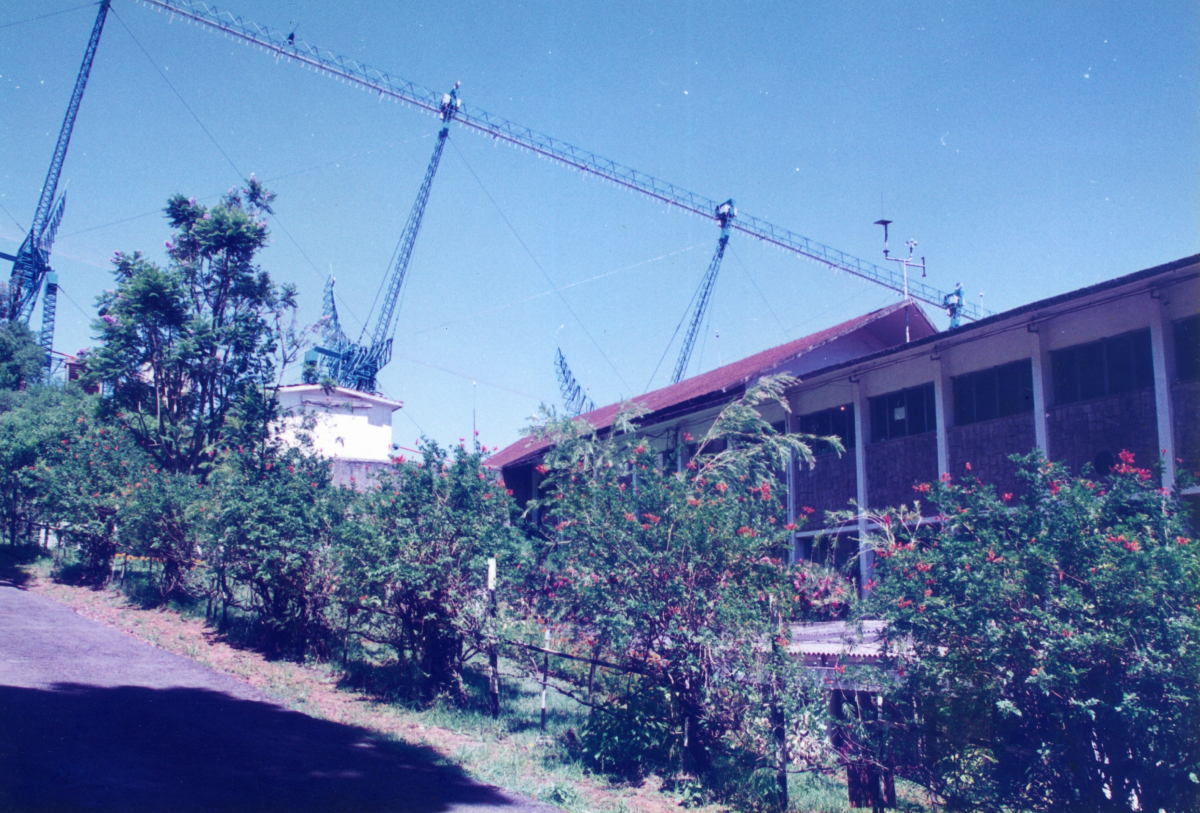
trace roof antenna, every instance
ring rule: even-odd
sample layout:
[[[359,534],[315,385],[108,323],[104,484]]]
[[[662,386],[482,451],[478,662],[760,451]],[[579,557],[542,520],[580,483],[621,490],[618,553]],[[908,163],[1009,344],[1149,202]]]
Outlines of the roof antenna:
[[[904,298],[906,303],[910,302],[909,287],[909,267],[920,268],[922,272],[922,277],[926,277],[926,266],[925,259],[922,255],[919,263],[912,258],[918,241],[910,239],[904,243],[909,249],[908,257],[894,258],[890,257],[888,243],[888,227],[893,221],[883,219],[875,221],[875,225],[882,225],[884,229],[884,246],[883,253],[886,260],[897,262],[903,264]],[[906,307],[906,342],[911,341],[908,319],[908,311]]]

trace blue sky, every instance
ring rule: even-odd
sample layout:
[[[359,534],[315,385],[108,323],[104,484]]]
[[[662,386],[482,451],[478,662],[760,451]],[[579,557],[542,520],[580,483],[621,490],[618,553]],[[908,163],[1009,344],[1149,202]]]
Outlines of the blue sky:
[[[460,81],[466,102],[716,199],[735,198],[741,210],[865,259],[880,261],[879,217],[893,219],[893,247],[912,237],[929,264],[929,282],[948,291],[956,283],[997,311],[1200,251],[1200,11],[1194,2],[1168,2],[1149,11],[1124,3],[656,3],[310,2],[232,0],[220,7],[436,90]],[[114,249],[142,249],[161,260],[169,232],[159,211],[174,191],[210,201],[251,172],[279,193],[272,245],[260,259],[273,276],[299,285],[306,321],[318,319],[324,277],[336,275],[344,325],[356,331],[374,299],[430,157],[438,121],[127,0],[114,0],[63,172],[71,186],[52,261],[62,281],[56,348],[70,352],[89,345],[94,296],[112,284],[107,263]],[[407,405],[396,417],[396,441],[409,447],[420,433],[448,443],[470,434],[473,412],[484,444],[508,444],[541,402],[559,402],[552,362],[558,345],[597,404],[666,384],[679,347],[668,344],[716,245],[717,226],[456,128],[436,179],[404,291],[392,363],[380,375],[383,391]],[[75,0],[8,0],[0,14],[0,251],[13,254],[29,224],[96,10]],[[690,369],[698,373],[896,300],[895,294],[734,234]]]

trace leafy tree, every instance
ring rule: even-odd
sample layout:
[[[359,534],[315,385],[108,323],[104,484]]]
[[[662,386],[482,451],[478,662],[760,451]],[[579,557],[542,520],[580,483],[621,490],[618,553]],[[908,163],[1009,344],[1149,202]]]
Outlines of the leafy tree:
[[[222,617],[229,606],[240,609],[258,621],[265,633],[262,643],[279,654],[300,658],[309,653],[326,656],[332,643],[332,605],[337,585],[337,564],[335,542],[347,514],[352,492],[332,486],[330,462],[291,448],[264,464],[252,453],[229,454],[202,489],[209,497],[196,505],[209,530],[209,539],[202,545],[211,576],[211,594],[222,602]]]
[[[509,492],[483,464],[481,453],[458,446],[451,452],[426,439],[420,461],[399,460],[394,469],[379,478],[378,487],[363,494],[356,510],[356,529],[344,538],[342,574],[345,597],[356,610],[355,631],[363,637],[390,645],[400,655],[407,653],[417,672],[421,693],[426,700],[441,694],[463,699],[462,670],[472,651],[477,651],[485,630],[487,558],[497,557],[504,585],[512,583],[522,560],[522,537],[512,525],[514,508]]]
[[[120,550],[121,540],[117,532],[126,517],[137,512],[138,496],[146,482],[145,477],[155,471],[152,461],[121,425],[104,422],[96,399],[74,390],[45,389],[18,409],[0,418],[24,425],[34,425],[39,428],[25,437],[38,439],[33,459],[22,473],[35,497],[35,513],[39,520],[56,528],[60,541],[77,544],[86,579],[100,584],[109,579],[114,557]],[[0,450],[6,452],[21,447],[0,439]],[[125,534],[125,552],[129,552],[129,534]]]
[[[106,384],[106,404],[124,420],[140,443],[166,472],[206,474],[219,450],[242,444],[264,444],[275,411],[270,391],[282,373],[281,362],[294,358],[301,337],[288,317],[296,308],[294,287],[276,285],[254,260],[269,238],[264,218],[275,196],[252,178],[243,190],[232,190],[211,210],[177,194],[169,200],[165,212],[176,234],[166,244],[170,262],[164,269],[137,252],[113,257],[117,288],[99,297],[100,317],[94,324],[101,345],[87,357],[88,379]],[[242,421],[232,424],[227,419],[240,408]]]
[[[1179,811],[1200,809],[1200,544],[1183,525],[1175,498],[1152,487],[1150,471],[1136,468],[1131,454],[1123,452],[1121,462],[1107,478],[1073,477],[1061,466],[1031,456],[1021,461],[1028,492],[1017,500],[973,479],[917,486],[940,511],[940,526],[918,523],[915,510],[890,511],[878,517],[885,530],[875,544],[879,563],[873,608],[889,622],[887,637],[904,679],[890,698],[897,715],[887,729],[911,776],[924,783],[955,808],[989,810],[1134,809]]]
[[[579,698],[595,706],[589,726],[597,749],[624,729],[656,742],[622,754],[619,744],[597,760],[605,768],[653,760],[646,768],[708,773],[734,739],[746,745],[763,706],[767,643],[784,635],[780,621],[804,616],[831,596],[817,596],[805,568],[787,566],[783,552],[789,530],[776,472],[785,471],[792,455],[802,464],[813,464],[809,436],[777,435],[758,413],[765,403],[787,404],[782,395],[788,378],[766,378],[722,412],[699,445],[699,454],[682,473],[657,469],[655,454],[634,433],[631,413],[620,414],[610,435],[602,438],[581,420],[548,423],[539,433],[556,444],[542,463],[544,497],[535,502],[545,530],[536,543],[537,567],[526,581],[527,608],[573,656],[601,665],[603,692],[592,694],[595,669],[558,671]],[[712,455],[717,439],[728,447]]]
[[[0,321],[0,390],[20,390],[30,383],[41,380],[45,353],[36,341],[33,334],[26,325],[19,322]]]
[[[38,469],[45,461],[61,459],[78,433],[77,418],[86,408],[86,400],[76,391],[37,387],[24,393],[13,408],[0,414],[0,499],[4,521],[4,532],[14,545],[28,537],[30,523],[45,521],[47,513],[44,484]]]

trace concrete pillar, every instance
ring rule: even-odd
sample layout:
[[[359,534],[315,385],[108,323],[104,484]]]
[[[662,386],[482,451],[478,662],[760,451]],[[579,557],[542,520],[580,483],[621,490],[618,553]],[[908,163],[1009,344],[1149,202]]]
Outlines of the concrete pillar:
[[[869,550],[864,541],[868,531],[866,516],[866,510],[868,506],[868,485],[866,465],[866,447],[869,441],[869,403],[861,385],[856,381],[851,381],[854,411],[855,435],[856,500],[858,505],[858,536],[860,541],[859,562],[861,583],[864,587],[873,576],[873,552]]]
[[[942,353],[938,352],[933,358],[934,363],[935,415],[937,454],[937,464],[939,476],[949,472],[949,457],[947,429],[948,425],[948,407],[950,390],[949,381],[942,358]]]
[[[1158,440],[1163,467],[1162,474],[1162,487],[1167,489],[1174,488],[1176,471],[1176,455],[1169,369],[1169,352],[1174,348],[1168,347],[1168,334],[1165,323],[1162,300],[1156,297],[1152,301],[1150,324],[1152,357]]]
[[[788,523],[796,524],[796,496],[795,492],[797,483],[797,461],[793,452],[789,460],[787,474],[787,513]],[[804,543],[793,530],[790,535],[791,543],[790,561],[793,565],[807,556]],[[790,412],[785,417],[785,431],[789,434],[794,434],[798,432],[798,417]]]
[[[1042,325],[1031,324],[1029,328],[1030,336],[1030,349],[1032,368],[1033,402],[1033,411],[1035,434],[1035,444],[1046,458],[1050,459],[1050,451],[1048,443],[1047,414],[1049,403],[1047,396],[1047,381],[1051,371],[1049,355],[1046,349],[1041,330]]]

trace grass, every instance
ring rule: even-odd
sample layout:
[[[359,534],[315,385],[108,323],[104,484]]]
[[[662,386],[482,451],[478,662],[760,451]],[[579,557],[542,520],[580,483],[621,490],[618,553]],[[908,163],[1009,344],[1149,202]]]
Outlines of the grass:
[[[425,705],[416,700],[410,673],[385,648],[367,644],[356,648],[346,671],[330,663],[299,664],[267,656],[254,647],[259,633],[247,619],[234,612],[219,631],[204,621],[204,603],[189,600],[162,602],[145,564],[131,562],[121,590],[97,590],[68,583],[75,570],[67,557],[56,567],[41,551],[0,547],[0,577],[59,600],[88,615],[171,651],[251,683],[296,711],[373,730],[382,738],[427,745],[475,778],[548,803],[570,812],[664,813],[679,810],[682,803],[699,813],[730,810],[724,805],[698,804],[685,785],[669,791],[658,776],[637,784],[621,783],[589,772],[566,746],[569,730],[580,731],[587,710],[569,698],[548,691],[546,730],[540,729],[541,686],[536,680],[515,676],[513,665],[502,660],[502,716],[493,720],[486,711],[484,663],[469,663],[464,678],[468,701],[461,705],[441,699]],[[813,774],[795,774],[790,781],[791,811],[849,811],[844,780]],[[911,788],[900,787],[901,796],[912,801],[920,797]],[[914,801],[903,804],[909,810],[926,809]]]

